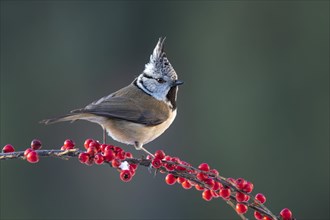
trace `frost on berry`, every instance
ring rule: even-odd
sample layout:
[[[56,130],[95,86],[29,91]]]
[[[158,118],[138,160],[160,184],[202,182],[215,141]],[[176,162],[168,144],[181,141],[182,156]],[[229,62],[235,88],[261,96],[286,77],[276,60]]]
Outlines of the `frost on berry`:
[[[8,144],[4,146],[2,150],[3,153],[10,153],[15,151],[14,147],[10,144]]]
[[[36,152],[33,150],[29,152],[26,157],[27,161],[31,163],[37,163],[39,161],[39,157],[37,153],[38,152]]]
[[[122,170],[130,170],[130,164],[126,161],[125,161],[121,163],[118,168],[120,168]]]
[[[41,148],[41,144],[42,145],[40,140],[36,139],[35,139],[33,140],[32,140],[31,144],[31,148],[34,150],[39,150]]]
[[[282,211],[281,209],[280,216],[281,216],[283,220],[291,220],[292,218],[292,213],[290,209],[286,208],[285,207]]]

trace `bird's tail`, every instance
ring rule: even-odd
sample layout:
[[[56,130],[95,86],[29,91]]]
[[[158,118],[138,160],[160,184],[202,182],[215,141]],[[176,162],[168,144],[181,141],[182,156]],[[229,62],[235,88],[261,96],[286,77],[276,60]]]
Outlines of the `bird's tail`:
[[[57,117],[56,118],[46,119],[39,122],[40,123],[48,125],[48,124],[52,124],[60,122],[69,121],[73,122],[79,119],[84,119],[88,117],[88,114],[80,113],[71,113],[66,115]]]

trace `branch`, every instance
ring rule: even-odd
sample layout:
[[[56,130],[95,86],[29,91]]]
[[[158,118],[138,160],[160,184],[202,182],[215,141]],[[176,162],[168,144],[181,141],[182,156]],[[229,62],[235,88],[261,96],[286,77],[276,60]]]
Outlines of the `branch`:
[[[26,160],[31,163],[37,163],[40,157],[53,157],[66,160],[77,157],[81,163],[88,165],[98,164],[96,165],[107,164],[116,169],[120,172],[120,178],[125,182],[130,181],[135,174],[137,167],[141,166],[154,169],[156,173],[160,173],[167,174],[165,180],[167,184],[172,185],[176,183],[181,184],[183,188],[188,189],[193,187],[197,190],[202,191],[202,196],[204,200],[209,201],[214,198],[221,198],[234,209],[241,219],[246,220],[248,219],[243,215],[250,209],[254,210],[254,217],[259,220],[294,220],[291,211],[285,207],[277,216],[274,214],[264,205],[266,198],[263,194],[259,193],[255,196],[251,194],[254,188],[252,183],[242,178],[235,179],[222,177],[216,169],[210,169],[209,165],[205,163],[200,164],[197,168],[192,166],[188,163],[176,157],[172,157],[159,150],[152,156],[149,155],[145,158],[134,158],[130,152],[126,152],[121,148],[113,145],[101,144],[96,141],[91,139],[87,139],[84,144],[85,150],[81,150],[75,147],[74,141],[66,140],[60,150],[40,150],[41,146],[41,142],[36,139],[31,142],[31,147],[23,151],[15,151],[11,144],[3,147],[3,153],[0,153],[0,160],[19,159]]]

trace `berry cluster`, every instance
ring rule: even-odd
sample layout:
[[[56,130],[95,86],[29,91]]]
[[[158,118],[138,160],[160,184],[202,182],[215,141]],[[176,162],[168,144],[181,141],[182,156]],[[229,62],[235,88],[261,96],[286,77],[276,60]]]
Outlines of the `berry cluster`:
[[[84,164],[89,165],[95,164],[100,165],[105,163],[110,165],[118,170],[120,174],[120,179],[125,182],[129,182],[135,174],[138,165],[152,167],[161,173],[166,173],[165,182],[169,185],[179,184],[185,189],[189,189],[194,188],[199,191],[202,191],[202,198],[207,201],[217,198],[221,198],[233,206],[238,214],[245,214],[249,209],[253,209],[255,219],[260,220],[269,220],[273,219],[286,220],[294,220],[292,213],[287,207],[281,211],[278,216],[275,216],[263,205],[266,201],[266,197],[261,193],[257,193],[254,197],[251,193],[254,188],[254,184],[242,178],[225,178],[219,175],[219,171],[215,169],[211,169],[207,163],[202,163],[196,168],[181,159],[167,155],[161,150],[157,150],[153,156],[148,155],[146,158],[138,159],[134,158],[130,152],[125,152],[122,148],[115,146],[106,144],[102,144],[95,140],[91,139],[87,139],[84,143],[85,151],[75,148],[75,143],[69,139],[65,140],[61,150],[40,150],[42,145],[40,140],[34,139],[31,143],[31,147],[21,152],[16,152],[13,146],[9,144],[5,145],[2,150],[3,154],[0,158],[22,158],[31,163],[38,163],[40,156],[70,157],[78,157],[79,161]]]
[[[79,161],[82,163],[90,166],[94,163],[100,165],[104,163],[108,163],[119,171],[121,180],[125,182],[129,182],[135,174],[137,168],[137,164],[133,163],[129,164],[123,160],[128,158],[132,158],[134,156],[130,152],[126,152],[121,148],[116,146],[105,144],[101,144],[97,141],[92,139],[87,139],[84,143],[85,151],[80,153],[78,156]]]
[[[35,139],[31,141],[31,147],[26,149],[24,152],[24,159],[25,157],[27,161],[31,163],[35,163],[39,162],[39,156],[36,150],[40,150],[42,146],[41,141],[37,139]]]
[[[251,196],[250,194],[253,190],[254,184],[242,178],[235,179],[233,178],[224,178],[220,176],[218,170],[209,168],[211,167],[206,163],[199,164],[198,169],[193,167],[188,163],[179,159],[179,158],[166,155],[163,151],[157,150],[155,156],[151,161],[153,167],[162,171],[166,170],[168,174],[165,178],[165,182],[169,185],[173,185],[176,183],[180,184],[185,189],[190,189],[194,187],[197,191],[202,191],[202,198],[207,201],[209,201],[213,198],[221,198],[225,200],[230,200],[236,203],[235,209],[238,214],[244,214],[248,211],[248,207],[258,207],[266,202],[266,197],[260,193],[256,194],[253,201],[249,202]],[[280,214],[280,219],[285,220],[292,220],[292,214],[289,209],[283,209]],[[253,212],[256,220],[265,220],[272,219],[267,215],[257,211]]]

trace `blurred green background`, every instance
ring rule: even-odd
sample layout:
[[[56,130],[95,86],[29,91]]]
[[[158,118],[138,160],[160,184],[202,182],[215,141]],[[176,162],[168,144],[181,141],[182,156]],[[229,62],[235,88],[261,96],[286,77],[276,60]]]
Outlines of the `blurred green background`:
[[[102,139],[102,132],[98,125],[86,122],[67,123],[45,126],[37,123],[42,119],[67,113],[73,109],[81,107],[130,83],[143,69],[159,37],[166,36],[166,52],[180,79],[186,82],[179,90],[177,118],[168,131],[147,146],[148,150],[164,149],[166,153],[177,156],[195,165],[206,161],[226,177],[243,177],[254,183],[255,193],[262,192],[267,196],[267,206],[275,213],[288,206],[298,219],[329,219],[329,1],[206,1],[136,2],[128,1],[1,1],[1,146],[11,142],[17,150],[25,150],[33,138],[40,138],[47,149],[58,148],[66,138],[72,138],[80,147],[86,138]],[[223,200],[203,201],[200,192],[183,190],[179,185],[169,186],[163,181],[164,175],[154,176],[141,167],[132,181],[126,184],[121,182],[116,171],[106,166],[84,166],[75,160],[42,159],[39,164],[29,164],[24,161],[1,161],[1,219],[240,219]],[[113,142],[132,152],[137,158],[141,153],[132,148]]]

